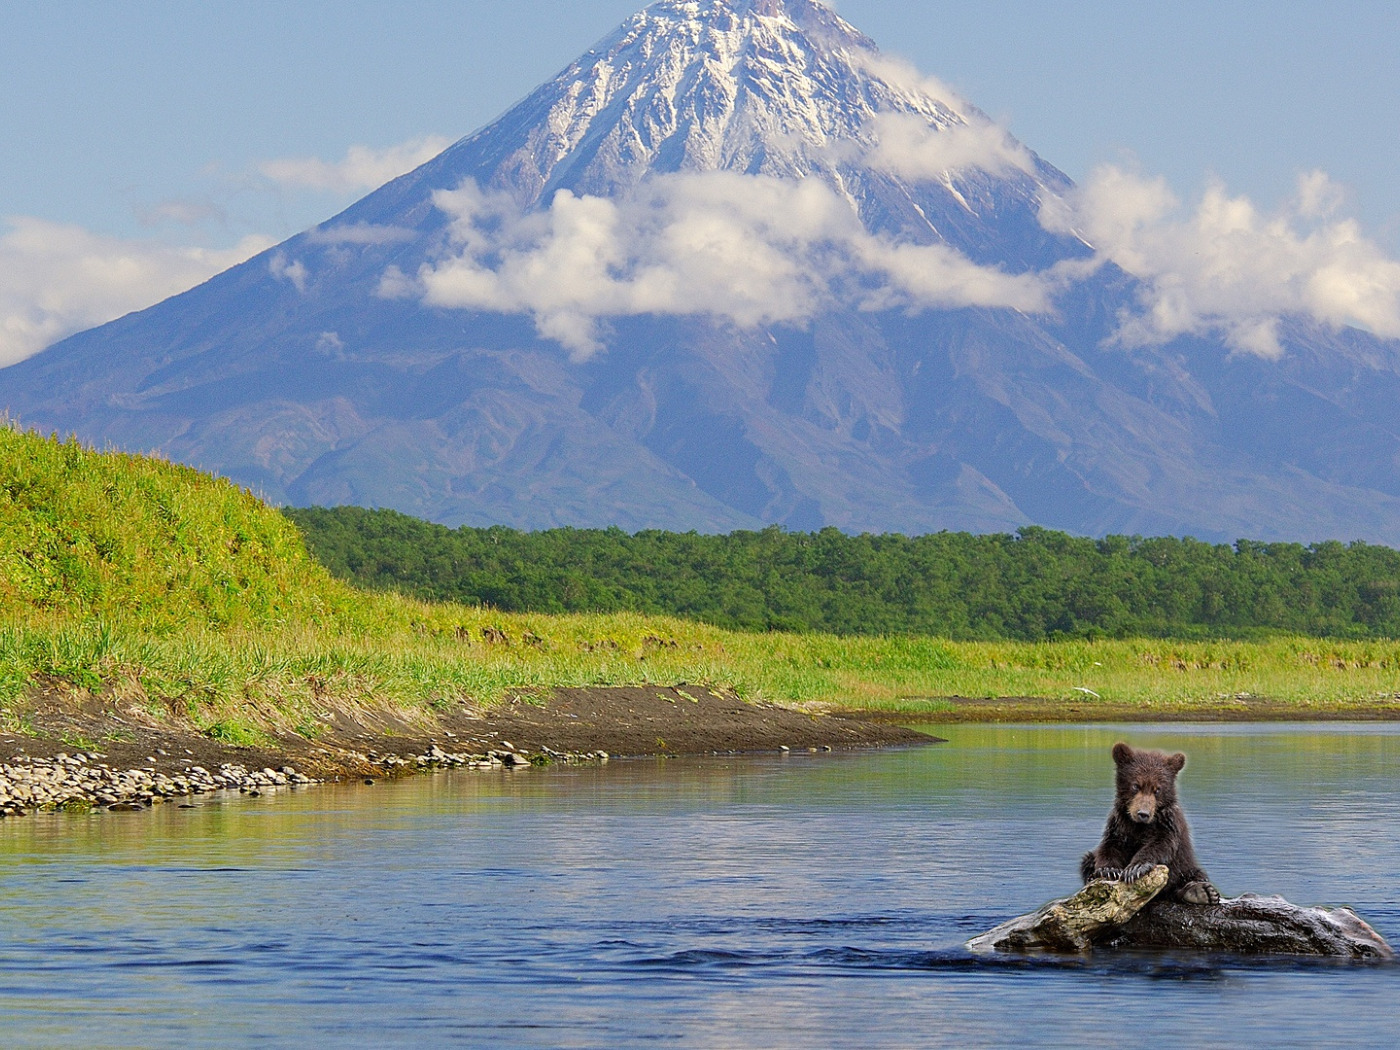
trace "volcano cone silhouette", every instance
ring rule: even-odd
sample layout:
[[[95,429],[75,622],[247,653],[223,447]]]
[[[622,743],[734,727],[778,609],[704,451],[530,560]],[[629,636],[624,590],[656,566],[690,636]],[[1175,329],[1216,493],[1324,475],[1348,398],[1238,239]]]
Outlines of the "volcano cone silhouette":
[[[1167,345],[1126,348],[1113,338],[1124,312],[1139,309],[1139,283],[1046,216],[1073,194],[1071,181],[946,88],[883,56],[869,39],[814,0],[663,0],[648,7],[503,116],[325,223],[169,301],[74,337],[0,373],[0,405],[25,424],[170,457],[225,474],[282,503],[390,507],[445,523],[727,530],[767,524],[860,531],[1007,530],[1032,523],[1079,533],[1192,534],[1205,539],[1338,537],[1400,544],[1400,357],[1394,344],[1354,330],[1286,322],[1281,358],[1237,353],[1213,337],[1183,335]]]

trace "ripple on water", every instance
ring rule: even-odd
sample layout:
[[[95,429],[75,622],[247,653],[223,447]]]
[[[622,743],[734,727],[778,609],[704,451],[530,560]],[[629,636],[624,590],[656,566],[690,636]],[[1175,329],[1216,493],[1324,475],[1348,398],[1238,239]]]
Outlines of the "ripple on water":
[[[1387,1046],[1400,1000],[1400,968],[1319,960],[1212,958],[1165,952],[1065,958],[976,956],[960,947],[969,937],[1072,887],[1077,856],[1098,837],[1112,779],[1106,751],[1115,739],[1189,751],[1181,788],[1205,864],[1226,892],[1280,892],[1303,903],[1349,904],[1394,940],[1400,931],[1400,904],[1392,877],[1400,851],[1389,817],[1400,783],[1400,737],[1394,730],[1156,727],[955,727],[950,745],[904,752],[838,755],[799,764],[761,758],[611,764],[599,770],[535,771],[509,779],[464,773],[361,790],[321,787],[265,805],[222,805],[109,819],[42,815],[0,825],[0,1029],[5,1047],[370,1046],[620,1046],[663,1041],[696,1046],[903,1046],[1090,1045],[1101,1039],[1103,1019],[1144,1032],[1170,1014],[1180,1046]]]

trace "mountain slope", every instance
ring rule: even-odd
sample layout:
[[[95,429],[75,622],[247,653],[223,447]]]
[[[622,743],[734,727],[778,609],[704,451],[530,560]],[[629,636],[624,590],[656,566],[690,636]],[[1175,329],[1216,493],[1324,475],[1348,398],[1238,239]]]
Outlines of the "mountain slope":
[[[387,506],[450,524],[603,525],[720,531],[766,523],[865,530],[1005,529],[1031,522],[1074,532],[1190,533],[1206,538],[1362,539],[1400,544],[1400,430],[1387,407],[1400,400],[1400,356],[1394,343],[1297,323],[1283,332],[1283,359],[1250,358],[1205,337],[1127,351],[1111,342],[1119,315],[1137,301],[1136,281],[1110,266],[1077,272],[1090,247],[1040,224],[1041,208],[1072,190],[1068,179],[944,90],[880,56],[868,40],[814,0],[661,0],[638,15],[500,119],[325,223],[179,297],[66,341],[0,374],[0,404],[24,421],[218,470],[280,502]]]

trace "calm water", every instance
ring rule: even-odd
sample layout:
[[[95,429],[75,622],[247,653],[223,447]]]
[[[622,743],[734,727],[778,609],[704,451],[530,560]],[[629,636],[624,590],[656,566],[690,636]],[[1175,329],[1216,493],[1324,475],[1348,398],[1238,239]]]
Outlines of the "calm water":
[[[1349,904],[1400,945],[1400,726],[950,728],[951,744],[895,753],[615,763],[601,769],[454,774],[370,788],[319,788],[257,800],[211,800],[197,808],[0,822],[0,1046],[19,1047],[471,1046],[610,1047],[647,1044],[707,1047],[1122,1045],[1126,1032],[1155,1046],[1393,1046],[1400,1017],[1400,966],[1270,962],[1143,954],[1079,961],[978,961],[960,950],[966,938],[1073,889],[1078,855],[1095,843],[1111,798],[1110,745],[1117,739],[1189,752],[1181,789],[1202,859],[1223,892],[1278,892],[1300,903]]]

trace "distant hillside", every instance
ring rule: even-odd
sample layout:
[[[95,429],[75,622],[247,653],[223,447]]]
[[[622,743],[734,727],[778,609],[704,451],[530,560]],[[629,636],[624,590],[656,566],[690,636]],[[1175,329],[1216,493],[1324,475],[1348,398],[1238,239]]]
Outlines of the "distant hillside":
[[[1240,567],[1236,575],[1206,573],[1201,587],[1221,615],[1247,607],[1345,635],[1395,630],[1396,552],[1358,546],[1213,548],[1174,541],[1083,541],[1035,530],[1012,536],[848,537],[831,530],[809,535],[768,531],[730,536],[555,532],[528,536],[503,529],[453,533],[399,515],[320,511],[297,515],[328,561],[376,567],[377,583],[467,568],[462,542],[495,552],[482,563],[477,598],[503,606],[526,592],[570,608],[674,603],[692,620],[626,612],[600,615],[513,613],[481,604],[435,604],[348,587],[314,562],[296,526],[245,491],[195,470],[0,427],[0,732],[26,748],[45,733],[54,748],[130,743],[151,728],[201,731],[220,741],[321,740],[344,715],[377,732],[387,704],[396,733],[406,715],[426,726],[438,713],[571,687],[693,684],[734,690],[743,697],[891,708],[910,713],[949,710],[937,697],[1045,697],[1049,708],[1093,694],[1118,713],[1213,711],[1223,698],[1266,697],[1294,717],[1322,710],[1387,715],[1393,708],[1400,643],[1282,638],[1264,644],[1178,641],[952,642],[933,637],[728,632],[693,620],[727,616],[745,628],[825,620],[843,632],[901,632],[914,610],[937,614],[936,594],[966,618],[934,629],[958,635],[1005,633],[1095,633],[1094,624],[1130,624],[1144,600],[1104,567],[1151,586],[1189,577],[1190,555]]]
[[[298,530],[263,502],[228,481],[157,459],[93,450],[81,444],[0,426],[0,604],[7,613],[50,610],[60,613],[116,615],[154,629],[191,625],[271,627],[290,617],[314,617],[340,603],[348,592],[310,558]]]
[[[1354,638],[1400,637],[1400,551],[1359,543],[1255,543],[1213,545],[1190,539],[1121,537],[1091,540],[1031,527],[1011,534],[846,535],[834,529],[792,534],[776,528],[720,536],[646,531],[557,529],[529,534],[505,528],[451,530],[392,511],[342,507],[285,511],[306,533],[312,552],[338,576],[369,587],[400,590],[426,599],[488,605],[503,610],[559,613],[628,611],[686,617],[733,629],[821,631],[847,635],[905,633],[964,639],[1037,641],[1059,637],[1249,637],[1282,633]]]

